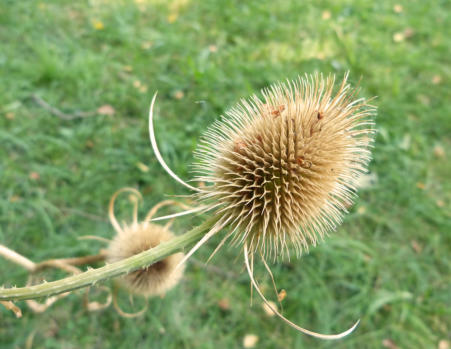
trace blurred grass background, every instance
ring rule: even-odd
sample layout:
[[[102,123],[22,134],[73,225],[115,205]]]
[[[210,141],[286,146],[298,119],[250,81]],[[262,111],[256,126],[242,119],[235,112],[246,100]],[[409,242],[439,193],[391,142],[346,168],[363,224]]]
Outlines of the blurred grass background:
[[[151,95],[157,90],[157,137],[164,157],[179,176],[188,180],[193,148],[205,128],[236,101],[276,81],[316,71],[341,75],[349,69],[352,84],[361,80],[361,96],[376,96],[378,134],[368,183],[359,191],[359,199],[339,230],[299,260],[272,266],[279,288],[288,290],[284,302],[284,315],[303,326],[322,333],[341,332],[361,317],[361,324],[353,334],[339,342],[324,342],[299,334],[275,318],[266,316],[258,299],[249,308],[249,284],[243,268],[242,257],[233,249],[223,249],[206,270],[194,262],[189,265],[184,282],[163,298],[151,299],[146,316],[136,319],[121,318],[112,308],[92,314],[81,307],[82,293],[74,293],[42,314],[34,314],[20,301],[25,316],[20,319],[0,307],[0,348],[13,348],[89,348],[240,348],[246,334],[258,335],[257,348],[449,348],[450,318],[450,281],[451,144],[450,75],[450,17],[450,1],[231,1],[159,0],[25,1],[0,0],[0,242],[36,261],[95,253],[104,246],[99,242],[76,240],[87,233],[111,238],[114,232],[107,220],[107,206],[110,196],[124,185],[137,188],[145,194],[141,214],[169,195],[189,193],[165,174],[156,161],[148,142],[147,115]],[[0,284],[7,286],[26,283],[26,272],[0,258]],[[34,95],[67,114],[92,113],[89,117],[65,120],[40,107]],[[200,220],[181,217],[173,229],[180,234]],[[125,195],[118,203],[123,219],[131,219],[130,205]],[[194,257],[204,262],[216,245],[214,240]],[[271,296],[271,281],[260,267],[257,272],[267,293]],[[143,301],[127,306],[127,295],[121,295],[121,301],[128,310],[139,309]]]

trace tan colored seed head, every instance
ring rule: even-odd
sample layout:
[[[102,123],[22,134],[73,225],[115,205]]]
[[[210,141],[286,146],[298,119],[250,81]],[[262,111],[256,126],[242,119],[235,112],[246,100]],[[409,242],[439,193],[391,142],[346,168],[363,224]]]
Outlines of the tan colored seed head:
[[[246,242],[251,253],[258,252],[275,258],[288,254],[290,244],[300,253],[341,223],[342,217],[355,195],[355,184],[360,174],[365,171],[370,158],[370,147],[374,131],[372,119],[375,109],[363,99],[355,99],[356,92],[346,83],[347,75],[338,88],[334,89],[334,77],[330,76],[325,79],[320,75],[304,76],[293,82],[278,83],[263,91],[263,99],[254,96],[227,112],[225,117],[213,124],[204,135],[196,152],[197,161],[195,168],[198,181],[211,183],[198,194],[201,202],[213,207],[231,229],[229,235],[234,243]]]
[[[176,253],[143,269],[137,270],[126,275],[121,278],[126,287],[133,293],[147,296],[160,295],[165,293],[177,284],[183,275],[184,265],[175,270],[176,265],[183,259],[183,253]],[[110,244],[107,251],[107,261],[111,263],[127,258],[147,250],[173,238],[174,236],[170,231],[161,226],[144,222],[124,227],[121,232],[120,230]]]

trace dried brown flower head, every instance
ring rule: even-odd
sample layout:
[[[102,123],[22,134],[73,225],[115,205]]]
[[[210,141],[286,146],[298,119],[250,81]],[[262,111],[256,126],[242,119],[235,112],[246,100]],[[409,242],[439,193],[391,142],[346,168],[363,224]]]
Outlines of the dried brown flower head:
[[[183,275],[183,268],[174,269],[183,257],[183,253],[176,253],[168,257],[145,268],[134,271],[122,277],[122,280],[129,290],[134,293],[149,296],[163,294],[176,285]],[[136,226],[125,227],[122,233],[117,234],[109,246],[107,253],[107,261],[112,263],[132,256],[157,246],[161,243],[169,240],[175,236],[163,227],[155,224],[150,224],[142,223]]]
[[[376,110],[363,98],[355,98],[358,91],[347,84],[347,73],[337,89],[334,76],[324,78],[320,74],[306,76],[294,81],[275,84],[262,91],[263,99],[253,96],[229,110],[223,118],[215,122],[204,134],[195,154],[197,161],[194,166],[196,173],[195,180],[206,184],[198,188],[184,182],[166,165],[157,147],[153,126],[153,107],[156,95],[152,101],[149,116],[150,139],[156,156],[160,163],[174,179],[194,191],[200,205],[197,211],[210,211],[217,219],[214,225],[181,261],[186,261],[195,251],[223,228],[228,228],[227,233],[212,255],[230,238],[234,245],[242,244],[245,264],[252,284],[270,310],[291,326],[301,332],[321,339],[336,339],[344,337],[355,329],[359,321],[346,331],[338,334],[324,335],[304,329],[284,317],[263,294],[253,274],[254,254],[259,255],[273,281],[273,276],[266,260],[267,255],[275,259],[290,255],[290,247],[294,247],[297,255],[316,243],[340,224],[356,193],[356,185],[360,175],[365,172],[370,158],[370,149],[375,131],[372,118]],[[197,210],[189,210],[184,213],[191,213]],[[160,218],[175,217],[180,214]]]
[[[124,188],[114,194],[110,203],[110,219],[117,233],[107,249],[107,261],[111,263],[127,258],[145,251],[173,238],[174,234],[169,231],[169,225],[163,226],[158,225],[148,222],[156,211],[161,207],[166,205],[175,204],[173,201],[165,201],[159,204],[152,209],[143,222],[138,223],[137,216],[137,197],[135,197],[134,218],[133,222],[129,225],[119,225],[113,213],[114,201],[118,194],[123,191],[130,191],[140,196],[138,192],[131,188]],[[171,289],[179,282],[183,275],[183,266],[176,268],[183,258],[184,253],[176,253],[165,258],[145,268],[134,271],[120,278],[123,283],[130,292],[146,296],[161,295]]]
[[[369,147],[374,131],[371,117],[375,110],[362,99],[354,100],[356,91],[346,84],[346,77],[334,93],[334,78],[330,75],[326,80],[319,75],[313,75],[291,82],[276,84],[263,91],[263,100],[254,95],[226,113],[225,117],[213,124],[205,133],[196,152],[198,160],[195,166],[198,175],[195,180],[213,184],[204,188],[198,195],[201,202],[208,207],[215,207],[216,214],[223,215],[220,222],[228,222],[232,243],[247,243],[250,253],[258,252],[274,258],[289,254],[289,247],[293,245],[298,253],[315,244],[327,233],[334,230],[340,223],[355,194],[355,184],[360,174],[364,172],[370,159]]]

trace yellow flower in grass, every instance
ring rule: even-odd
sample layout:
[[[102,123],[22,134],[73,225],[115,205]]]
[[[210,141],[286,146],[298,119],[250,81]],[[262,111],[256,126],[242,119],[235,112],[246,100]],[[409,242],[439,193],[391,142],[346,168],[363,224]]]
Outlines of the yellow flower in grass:
[[[92,25],[95,30],[103,30],[105,28],[104,23],[100,20],[94,19],[96,20],[92,20]]]

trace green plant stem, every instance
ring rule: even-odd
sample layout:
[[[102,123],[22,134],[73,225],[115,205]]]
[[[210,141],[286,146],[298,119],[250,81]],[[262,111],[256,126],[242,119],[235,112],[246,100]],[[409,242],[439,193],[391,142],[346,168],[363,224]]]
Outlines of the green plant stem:
[[[93,286],[98,282],[128,273],[138,269],[144,268],[164,258],[181,250],[187,246],[199,240],[204,233],[217,221],[218,217],[213,217],[186,233],[161,244],[156,247],[115,263],[108,264],[103,267],[95,269],[91,269],[83,273],[75,275],[59,280],[26,287],[16,288],[0,289],[0,300],[9,300],[13,301],[31,299],[51,296],[89,286]]]

